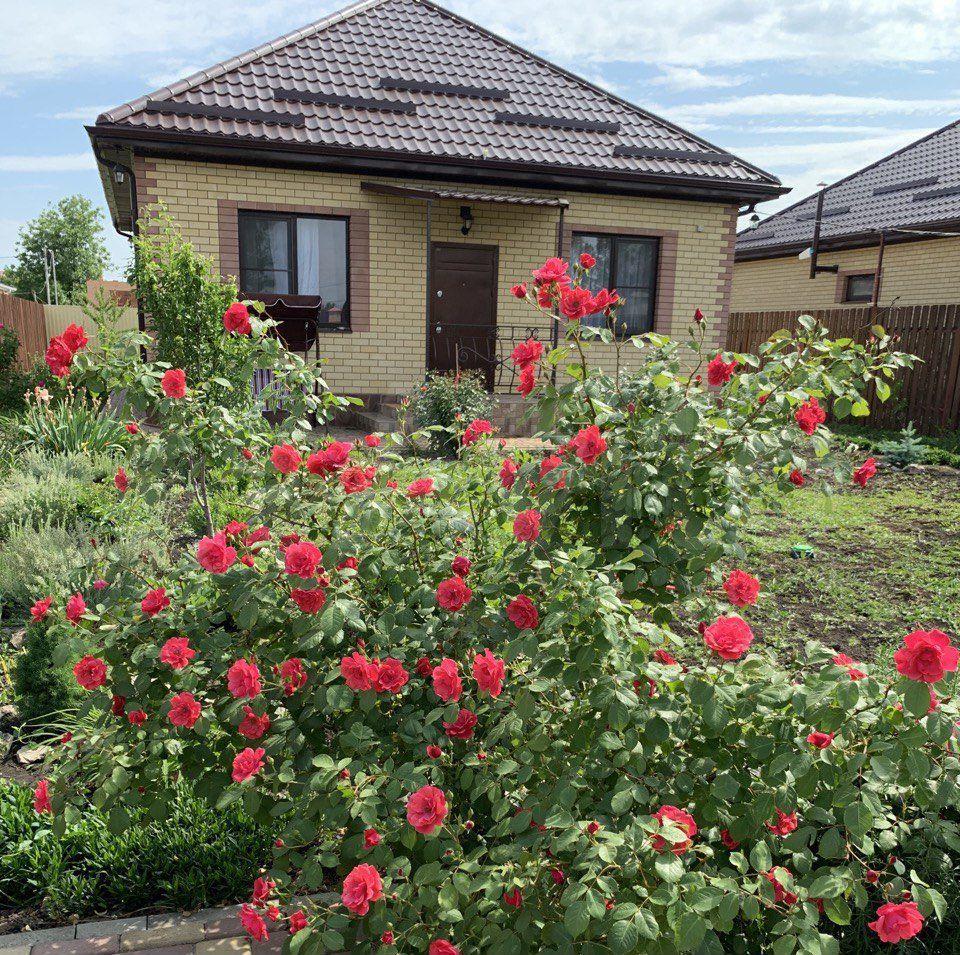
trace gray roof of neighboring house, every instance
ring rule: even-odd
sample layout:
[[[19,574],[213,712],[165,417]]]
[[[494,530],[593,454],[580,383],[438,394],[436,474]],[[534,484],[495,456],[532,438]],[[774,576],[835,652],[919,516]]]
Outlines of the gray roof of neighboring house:
[[[960,222],[960,123],[959,119],[826,188],[820,234],[821,249],[876,244],[880,231],[927,227]],[[817,198],[814,194],[769,217],[754,230],[740,232],[735,253],[738,259],[769,257],[804,248],[811,244],[815,225]]]
[[[117,144],[119,137],[228,144],[322,156],[339,155],[404,158],[436,164],[459,162],[473,169],[526,169],[562,175],[603,175],[607,180],[706,184],[731,198],[762,199],[786,192],[775,177],[660,118],[617,97],[426,0],[365,0],[315,23],[103,114],[89,130],[95,142]]]

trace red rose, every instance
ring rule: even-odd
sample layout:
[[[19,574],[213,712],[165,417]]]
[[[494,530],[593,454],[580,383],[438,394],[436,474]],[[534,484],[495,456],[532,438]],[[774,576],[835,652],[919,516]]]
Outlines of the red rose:
[[[276,445],[272,448],[270,460],[273,465],[280,473],[287,475],[294,473],[299,469],[302,459],[300,453],[291,444],[285,444],[281,445]]]
[[[84,599],[80,593],[74,593],[67,601],[65,609],[65,613],[66,619],[75,625],[81,620],[87,609]]]
[[[594,424],[580,430],[570,442],[570,446],[580,460],[589,465],[595,462],[607,449],[607,442],[601,435],[599,427]]]
[[[284,685],[284,694],[290,696],[295,692],[304,686],[307,680],[307,673],[300,658],[293,657],[288,659],[281,664],[279,674]]]
[[[725,660],[733,660],[738,659],[746,653],[754,638],[749,626],[739,616],[722,616],[704,630],[704,638],[706,645]]]
[[[257,665],[241,657],[233,663],[227,673],[228,691],[236,698],[254,698],[262,692],[262,684],[260,671]]]
[[[560,291],[560,311],[569,321],[578,321],[588,314],[593,300],[593,296],[589,289],[581,287],[562,287]]]
[[[268,526],[262,526],[250,532],[243,540],[244,546],[251,547],[258,543],[269,541],[271,536]]]
[[[515,888],[510,891],[503,893],[503,900],[506,905],[517,909],[521,908],[523,899],[521,891],[517,888]]]
[[[248,705],[244,705],[244,717],[238,727],[238,732],[247,739],[254,740],[262,738],[270,728],[271,722],[270,718],[267,714],[259,715]]]
[[[245,522],[235,520],[231,520],[224,528],[223,531],[226,536],[233,538],[238,537],[247,531],[249,525]]]
[[[426,749],[426,753],[429,758],[434,759],[438,759],[441,757],[442,753],[440,746],[434,745],[428,745]]]
[[[259,907],[266,904],[276,888],[276,884],[272,880],[261,877],[257,877],[254,882],[251,900],[252,904]]]
[[[725,828],[721,830],[720,836],[722,844],[730,851],[735,851],[740,845],[739,841],[734,840],[728,829]]]
[[[137,709],[129,712],[127,716],[129,723],[134,726],[141,726],[147,720],[147,714],[142,710]]]
[[[505,665],[503,660],[493,655],[489,649],[485,649],[483,654],[477,654],[474,659],[472,669],[473,677],[478,684],[478,688],[481,692],[488,693],[493,697],[498,697],[502,691],[502,685],[505,674]]]
[[[662,648],[655,650],[654,657],[657,661],[665,665],[674,666],[678,665],[678,661],[668,652]]]
[[[236,549],[228,545],[225,534],[221,532],[211,537],[203,537],[198,544],[197,557],[198,561],[203,568],[213,574],[222,574],[234,564],[237,558],[237,553]]]
[[[382,888],[382,880],[375,866],[363,863],[358,865],[345,877],[341,897],[343,904],[353,913],[360,916],[365,916],[369,911],[370,903],[378,901],[383,897]]]
[[[52,597],[48,596],[37,600],[32,606],[30,611],[33,623],[41,621],[47,617],[53,601]]]
[[[340,472],[339,477],[339,481],[346,494],[358,493],[367,490],[373,483],[371,478],[362,467],[349,467]]]
[[[807,742],[816,748],[822,750],[828,748],[834,740],[834,734],[830,733],[825,733],[821,731],[812,731],[806,738]]]
[[[460,955],[460,949],[445,939],[438,939],[431,942],[427,955]]]
[[[361,691],[373,689],[378,673],[378,668],[377,664],[370,662],[360,652],[355,652],[348,657],[341,658],[340,671],[348,687],[356,691]]]
[[[34,811],[38,814],[53,814],[52,805],[49,796],[49,785],[47,779],[41,779],[36,784],[34,789],[33,802]]]
[[[511,294],[518,299],[525,299],[527,294],[526,285],[522,283],[517,285],[512,286],[510,290]]]
[[[511,600],[506,609],[507,616],[519,630],[534,630],[539,624],[539,615],[537,609],[530,598],[521,594]]]
[[[664,805],[653,815],[660,827],[669,826],[685,832],[688,838],[679,842],[671,842],[658,834],[652,835],[651,844],[654,850],[658,852],[668,851],[679,856],[686,852],[693,844],[693,838],[699,830],[693,817],[686,811],[670,805]]]
[[[563,871],[558,868],[554,868],[549,871],[555,885],[562,885],[566,881],[566,877]]]
[[[306,916],[302,910],[297,910],[290,914],[288,921],[290,934],[294,935],[306,928],[308,923]]]
[[[905,638],[904,646],[897,650],[894,656],[894,661],[899,672],[910,679],[933,683],[943,679],[946,672],[956,671],[960,660],[960,651],[951,645],[950,638],[942,631],[934,629],[930,631],[914,631]]]
[[[249,904],[245,903],[241,907],[239,916],[242,926],[249,936],[256,941],[261,942],[269,939],[269,934],[264,920],[260,914],[255,911]]]
[[[521,368],[518,383],[517,391],[521,396],[526,397],[533,391],[536,381],[536,366],[532,363]]]
[[[310,589],[306,589],[296,588],[291,590],[290,597],[291,599],[303,613],[314,614],[319,612],[325,604],[326,600],[326,593],[325,589],[321,587]]]
[[[492,423],[485,419],[473,419],[467,426],[462,437],[462,443],[464,447],[469,446],[479,440],[482,435],[490,434],[494,431]]]
[[[189,646],[189,638],[183,637],[168,638],[161,649],[159,657],[160,661],[167,664],[176,671],[187,666],[192,658],[196,655],[196,651]]]
[[[88,690],[94,690],[106,684],[106,665],[102,659],[90,655],[86,655],[74,665],[73,672],[79,685]]]
[[[141,608],[143,613],[148,616],[154,616],[170,606],[171,601],[167,595],[164,587],[160,587],[149,591],[141,601]]]
[[[705,318],[704,314],[700,308],[696,308],[694,315],[694,321],[698,324],[702,324]]]
[[[517,514],[513,523],[513,532],[516,539],[521,542],[531,543],[539,537],[540,533],[541,516],[540,512],[534,509],[528,509]]]
[[[409,673],[405,670],[400,661],[393,658],[388,658],[378,664],[377,674],[374,681],[374,688],[376,692],[399,693],[409,680]]]
[[[511,458],[503,459],[499,474],[501,486],[506,489],[512,488],[516,480],[518,469],[517,465]]]
[[[260,772],[265,764],[265,750],[261,748],[254,749],[247,747],[235,756],[232,766],[232,778],[235,783],[242,783]]]
[[[365,436],[364,440],[366,447],[375,448],[380,446],[382,442],[380,437],[375,434],[369,434]]]
[[[789,481],[796,486],[801,487],[805,485],[805,478],[801,471],[797,469],[792,469],[789,475]]]
[[[118,467],[114,477],[114,485],[116,489],[122,493],[124,493],[128,490],[129,484],[128,477],[124,468],[122,466]]]
[[[200,717],[202,706],[190,692],[181,692],[173,697],[170,702],[169,719],[173,725],[191,728]]]
[[[877,473],[876,459],[872,457],[868,457],[861,466],[853,472],[853,481],[863,489],[869,480]]]
[[[62,337],[55,337],[50,340],[44,358],[46,363],[54,375],[59,378],[67,376],[73,359],[73,351]]]
[[[587,310],[589,314],[597,314],[602,312],[609,316],[612,309],[618,306],[622,302],[619,296],[616,292],[605,289],[601,289],[590,301]]]
[[[469,710],[461,708],[456,719],[453,723],[443,722],[444,729],[449,737],[453,739],[471,739],[478,719],[476,715]]]
[[[408,497],[413,498],[425,497],[433,493],[434,489],[434,480],[429,477],[416,480],[409,485],[406,492]]]
[[[381,943],[386,946],[391,946],[394,942],[394,933],[391,931],[384,931],[381,936]]]
[[[441,582],[437,587],[436,598],[440,607],[450,612],[458,612],[469,603],[472,597],[472,591],[459,576],[453,576]]]
[[[172,399],[179,399],[184,397],[186,393],[186,383],[185,372],[181,369],[169,369],[163,375],[161,381],[161,388],[165,396]]]
[[[88,343],[88,338],[84,328],[77,324],[69,324],[60,337],[70,350],[74,353],[83,349]]]
[[[801,430],[808,435],[813,435],[817,427],[826,420],[826,412],[820,407],[816,397],[811,397],[797,408],[794,417]]]
[[[738,364],[735,360],[728,363],[723,361],[722,356],[718,353],[709,363],[707,367],[707,378],[709,385],[716,387],[722,386],[731,380]]]
[[[880,907],[877,912],[877,918],[874,922],[868,923],[868,927],[876,933],[883,942],[895,943],[909,939],[917,935],[922,929],[924,918],[919,911],[915,902],[887,903]]]
[[[93,582],[93,590],[98,591],[105,589],[109,586],[106,580],[98,579]]]
[[[583,252],[579,257],[579,263],[583,268],[588,269],[592,268],[596,264],[596,260],[594,256],[587,252]]]
[[[544,477],[563,463],[563,459],[557,455],[548,455],[541,461],[539,471],[538,479],[542,481]]]
[[[556,283],[562,286],[569,285],[570,279],[568,275],[568,263],[559,257],[553,257],[546,260],[543,266],[536,270],[532,274],[537,285],[548,285]]]
[[[124,696],[115,694],[112,698],[111,709],[112,716],[121,716],[125,715],[126,699]]]
[[[511,360],[514,365],[521,369],[529,365],[537,362],[541,360],[544,349],[543,343],[535,338],[531,337],[526,340],[516,345],[511,354]]]
[[[847,668],[850,679],[856,681],[866,677],[866,673],[859,668],[859,664],[847,655],[841,653],[834,656],[831,661],[836,665]]]
[[[433,687],[436,694],[443,701],[459,700],[462,692],[462,681],[459,674],[459,666],[457,662],[448,658],[443,658],[438,666],[433,669],[432,673]]]
[[[472,565],[470,560],[464,556],[456,556],[452,562],[451,568],[454,574],[461,578],[465,578],[469,573]]]
[[[789,871],[782,867],[775,867],[762,874],[771,884],[774,890],[775,900],[776,903],[784,903],[790,906],[794,905],[798,898],[796,894],[785,889],[780,881],[778,876],[781,872],[788,876],[790,875]]]
[[[223,315],[223,323],[225,330],[229,333],[234,333],[242,335],[249,335],[251,332],[250,316],[247,308],[243,303],[235,302],[226,309]]]
[[[311,454],[307,459],[306,468],[311,474],[322,475],[334,473],[347,465],[353,445],[349,442],[333,441],[325,448]]]
[[[766,823],[767,829],[775,835],[785,836],[796,830],[798,826],[798,819],[795,812],[787,814],[780,809],[776,807],[777,823]]]
[[[434,786],[427,785],[410,795],[407,801],[406,812],[407,820],[414,829],[422,834],[428,835],[433,833],[443,822],[448,813],[448,807],[443,791]]]
[[[248,461],[254,459],[254,454],[252,450],[245,447],[241,449],[241,455]]]
[[[376,829],[371,829],[364,830],[364,842],[365,848],[372,848],[378,845],[382,839]]]
[[[298,541],[287,546],[285,553],[284,570],[289,575],[306,579],[314,576],[322,559],[322,553],[315,545],[307,541]]]
[[[434,668],[428,657],[420,657],[416,664],[416,671],[420,676],[425,678],[431,676]]]
[[[743,607],[755,604],[760,590],[760,584],[758,580],[746,572],[739,570],[733,570],[723,583],[723,588],[730,602],[737,606]]]

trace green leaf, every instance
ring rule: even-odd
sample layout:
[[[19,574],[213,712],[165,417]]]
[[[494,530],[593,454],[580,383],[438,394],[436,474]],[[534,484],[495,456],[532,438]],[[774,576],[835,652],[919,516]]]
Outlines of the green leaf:
[[[627,953],[633,952],[639,944],[640,934],[636,924],[629,920],[623,920],[614,923],[608,934],[608,943],[614,952]]]
[[[674,421],[681,433],[685,435],[693,434],[696,430],[700,421],[700,417],[697,410],[694,406],[687,404],[675,416]]]
[[[669,883],[676,883],[683,877],[685,870],[683,864],[676,856],[671,853],[660,853],[655,862],[655,868],[659,876],[665,881]]]
[[[851,921],[851,910],[849,905],[842,897],[834,898],[824,899],[824,911],[831,921],[839,925],[849,925]]]
[[[587,902],[580,900],[573,903],[566,911],[564,917],[564,924],[567,930],[573,938],[577,938],[587,930],[590,922],[590,917]]]
[[[676,931],[677,944],[682,951],[694,951],[703,939],[709,926],[706,920],[696,912],[686,911],[681,916]]]
[[[760,872],[766,872],[772,867],[772,857],[769,847],[765,841],[760,841],[754,845],[750,852],[750,862],[755,871]]]
[[[904,695],[904,705],[908,712],[917,717],[922,717],[927,714],[930,704],[930,690],[927,683],[916,681],[912,681],[908,686]]]
[[[654,916],[649,910],[641,909],[637,914],[635,919],[638,931],[642,938],[650,940],[654,940],[660,936],[660,927],[658,922]]]
[[[864,835],[869,831],[873,824],[873,816],[869,809],[862,803],[858,802],[849,805],[845,808],[843,816],[844,824],[849,831],[858,837]]]

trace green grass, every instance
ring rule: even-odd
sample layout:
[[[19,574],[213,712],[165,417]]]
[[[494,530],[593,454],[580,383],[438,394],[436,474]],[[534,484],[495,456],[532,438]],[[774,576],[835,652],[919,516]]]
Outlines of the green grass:
[[[750,610],[750,623],[765,642],[786,654],[809,638],[820,639],[860,660],[883,662],[910,629],[935,627],[956,633],[960,624],[960,474],[887,472],[879,475],[865,490],[843,488],[831,497],[815,486],[801,489],[783,499],[763,501],[745,527],[746,568],[760,577],[765,592],[758,605]],[[813,559],[795,559],[790,556],[791,545],[805,542],[815,550]]]

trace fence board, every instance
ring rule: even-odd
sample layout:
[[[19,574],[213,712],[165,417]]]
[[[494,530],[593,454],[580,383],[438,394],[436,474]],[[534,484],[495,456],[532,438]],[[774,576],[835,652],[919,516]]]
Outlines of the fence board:
[[[891,400],[882,404],[874,394],[870,396],[871,414],[867,422],[877,427],[901,428],[911,421],[918,430],[927,433],[960,428],[960,307],[954,304],[905,306],[881,309],[875,319],[870,307],[817,309],[806,311],[826,326],[834,336],[866,341],[871,324],[879,323],[892,335],[900,337],[896,347],[924,359],[912,369],[899,373]],[[726,348],[731,351],[753,352],[779,328],[795,329],[797,316],[805,312],[776,310],[763,312],[733,312],[730,316]]]
[[[18,298],[9,294],[0,293],[0,323],[16,332],[20,345],[15,363],[20,370],[26,371],[32,366],[38,356],[43,354],[47,345],[43,306],[39,303]]]

